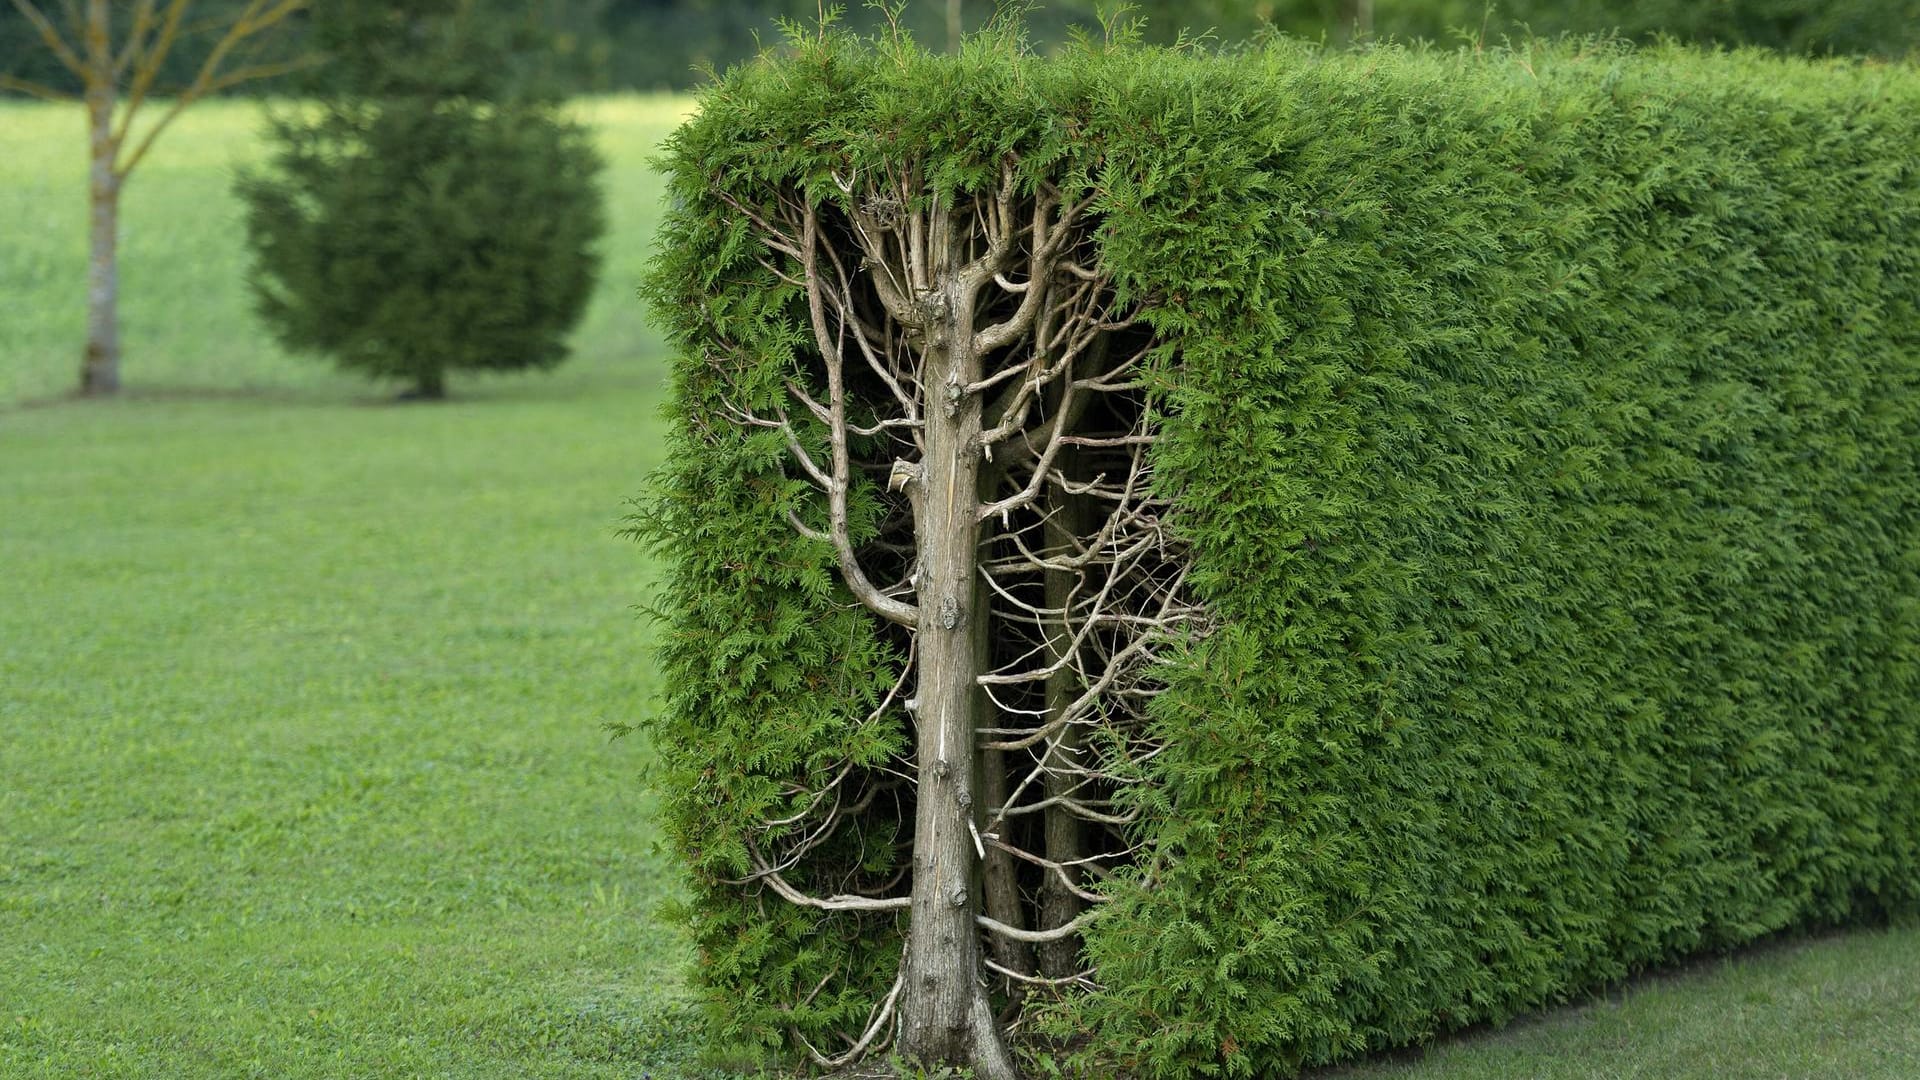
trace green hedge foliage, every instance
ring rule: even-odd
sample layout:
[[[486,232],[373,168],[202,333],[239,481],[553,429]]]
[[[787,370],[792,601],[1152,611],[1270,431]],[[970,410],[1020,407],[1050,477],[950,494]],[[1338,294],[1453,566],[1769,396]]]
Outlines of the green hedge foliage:
[[[828,189],[830,172],[886,160],[921,160],[932,190],[982,190],[1010,151],[1030,173],[1091,184],[1099,193],[1101,256],[1158,340],[1159,485],[1179,500],[1197,586],[1221,628],[1167,664],[1154,718],[1167,747],[1135,798],[1145,848],[1085,941],[1102,989],[1045,1006],[1053,1030],[1092,1032],[1090,1059],[1156,1076],[1272,1076],[1550,1002],[1677,956],[1920,905],[1920,80],[1913,68],[1579,46],[1488,52],[1319,52],[1287,43],[1231,57],[1101,46],[1038,61],[1002,39],[979,39],[957,58],[827,36],[724,77],[668,149],[675,198],[648,291],[677,345],[675,463],[641,518],[673,563],[664,598],[669,705],[653,723],[669,830],[696,883],[688,912],[724,1031],[765,1042],[860,1025],[899,957],[895,917],[835,923],[740,887],[746,830],[849,759],[875,764],[911,745],[901,729],[859,723],[900,659],[837,582],[825,549],[796,542],[783,517],[799,486],[782,476],[780,437],[718,422],[728,395],[771,394],[810,346],[793,290],[774,280],[721,195]],[[879,819],[838,858],[874,869],[909,823]]]

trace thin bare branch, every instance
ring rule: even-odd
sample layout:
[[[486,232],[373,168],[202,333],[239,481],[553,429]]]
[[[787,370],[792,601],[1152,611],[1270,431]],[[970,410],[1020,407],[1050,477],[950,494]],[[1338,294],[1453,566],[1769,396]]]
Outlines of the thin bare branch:
[[[1095,986],[1092,977],[1096,972],[1092,969],[1067,976],[1039,976],[1021,973],[1005,967],[986,957],[982,957],[982,964],[995,973],[1024,984],[1058,987],[1070,985]]]
[[[1066,865],[1043,857],[1006,843],[994,835],[989,835],[988,842],[997,848],[1025,861],[1041,866],[1046,869],[1068,890],[1076,896],[1090,903],[1103,903],[1107,901],[1107,897],[1080,888],[1066,871]],[[1079,863],[1092,863],[1094,858],[1075,860]]]
[[[1029,289],[1024,294],[1015,312],[1004,321],[979,331],[974,336],[974,347],[982,354],[993,352],[1012,343],[1031,326],[1045,293],[1045,289]],[[1059,238],[1069,234],[1071,222],[1063,220],[1054,234],[1049,234],[1050,213],[1055,207],[1047,198],[1037,198],[1033,208],[1029,281],[1039,281],[1046,276],[1045,268],[1059,242]]]
[[[747,848],[756,867],[756,874],[749,879],[767,884],[781,897],[794,904],[826,911],[892,911],[903,910],[911,906],[911,897],[876,898],[844,894],[821,898],[814,897],[795,888],[769,866],[750,839]]]
[[[830,328],[816,254],[819,242],[818,213],[810,204],[805,211],[802,240],[804,273],[808,284],[808,305],[815,337],[827,374],[829,391],[828,414],[831,465],[829,490],[829,534],[836,552],[843,580],[856,597],[873,612],[890,621],[913,629],[919,622],[919,608],[885,595],[872,584],[859,562],[851,540],[848,512],[848,493],[852,472],[848,443],[842,345]]]
[[[118,129],[113,135],[116,142],[124,141],[138,112],[149,94],[165,60],[179,36],[182,22],[188,7],[188,0],[171,0],[156,30],[152,27],[153,6],[150,0],[143,0],[132,32],[128,36],[114,65],[116,71],[124,70],[131,64],[132,73]]]
[[[246,79],[222,79],[222,68],[231,52],[245,41],[283,22],[293,14],[307,7],[311,0],[252,0],[209,51],[192,82],[176,96],[170,106],[136,143],[133,149],[115,168],[116,175],[124,178],[138,166],[159,136],[186,108],[206,95]],[[128,108],[124,111],[116,141],[124,140],[132,129],[136,104],[130,99]],[[256,65],[245,78],[265,77],[283,65]],[[160,52],[151,60],[156,69],[165,52]],[[173,6],[184,10],[186,0],[173,0]]]
[[[851,326],[856,345],[869,366],[883,382],[904,412],[906,422],[917,427],[919,423],[918,403],[901,385],[888,364],[877,352],[873,339],[881,335],[858,318],[855,308],[851,279],[837,252],[828,244],[827,253],[834,266],[838,287],[830,296],[835,305],[843,325]]]
[[[113,69],[116,80],[124,74],[128,67],[143,50],[148,36],[153,31],[155,13],[154,0],[136,0],[131,27],[127,32],[120,51],[114,60]]]
[[[798,241],[774,225],[763,215],[742,203],[727,192],[716,187],[713,192],[727,205],[736,212],[749,219],[760,231],[762,243],[769,248],[797,259],[802,257]]]
[[[1008,926],[983,914],[976,915],[976,924],[989,932],[1014,940],[1032,943],[1040,943],[1062,940],[1076,934],[1096,918],[1099,912],[1098,908],[1090,909],[1068,923],[1046,930],[1025,930]]]
[[[828,535],[805,524],[794,511],[789,510],[786,515],[786,520],[795,531],[808,540],[826,543],[832,543]]]
[[[811,800],[807,806],[799,812],[786,818],[771,820],[762,823],[762,828],[777,828],[797,823],[812,813],[822,799],[830,792],[836,789],[846,778],[852,770],[852,762],[847,762],[825,788],[814,792]]]
[[[827,1069],[839,1069],[860,1060],[872,1048],[876,1050],[885,1043],[885,1039],[876,1045],[875,1040],[886,1031],[900,994],[905,984],[905,966],[903,957],[900,971],[884,999],[871,1011],[869,1021],[861,1038],[848,1050],[841,1054],[830,1057],[821,1053],[795,1029],[791,1029],[794,1036],[806,1049],[815,1064]]]
[[[218,77],[209,84],[207,93],[216,93],[245,83],[272,78],[310,68],[319,63],[318,57],[305,56],[281,62],[256,64],[234,69]]]
[[[32,26],[43,42],[61,64],[74,74],[84,79],[90,78],[88,68],[75,46],[67,41],[52,21],[30,0],[12,0],[13,5]]]
[[[47,85],[5,74],[0,74],[0,90],[19,92],[46,101],[65,103],[80,100],[80,95],[56,89]]]
[[[787,417],[783,412],[779,424],[779,429],[787,445],[789,452],[814,483],[824,491],[831,491],[834,481],[816,462],[812,456],[800,442]]]

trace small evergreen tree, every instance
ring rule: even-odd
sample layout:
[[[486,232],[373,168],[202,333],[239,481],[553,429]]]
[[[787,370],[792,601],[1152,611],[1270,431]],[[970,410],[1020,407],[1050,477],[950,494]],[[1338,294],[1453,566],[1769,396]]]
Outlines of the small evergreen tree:
[[[585,129],[560,117],[553,96],[540,92],[524,69],[532,28],[485,16],[470,0],[401,4],[385,0],[343,0],[316,14],[315,36],[335,60],[314,87],[318,108],[276,117],[269,128],[277,148],[268,171],[244,175],[236,187],[245,202],[258,308],[279,340],[290,349],[332,356],[341,367],[411,383],[405,397],[441,398],[448,370],[550,368],[566,357],[565,336],[584,311],[599,265],[594,247],[605,220],[596,181],[601,164]]]

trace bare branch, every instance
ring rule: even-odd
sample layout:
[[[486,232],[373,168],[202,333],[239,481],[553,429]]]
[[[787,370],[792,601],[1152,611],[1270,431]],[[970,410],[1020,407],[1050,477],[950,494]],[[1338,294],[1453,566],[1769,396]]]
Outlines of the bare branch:
[[[882,594],[869,580],[854,551],[849,530],[847,496],[852,471],[848,442],[842,348],[829,328],[816,254],[819,243],[817,211],[809,204],[805,212],[802,241],[804,270],[808,286],[808,302],[811,321],[829,383],[828,421],[830,426],[831,465],[829,497],[829,534],[837,555],[844,582],[860,601],[872,611],[890,621],[911,628],[918,625],[919,608]]]
[[[305,56],[282,62],[256,64],[234,69],[212,81],[208,86],[207,93],[216,93],[234,86],[304,70],[317,65],[317,57]]]
[[[1024,974],[1005,967],[984,956],[982,960],[983,965],[996,973],[1013,980],[1030,985],[1057,986],[1076,985],[1091,987],[1096,986],[1091,977],[1096,973],[1092,969],[1067,976],[1048,977]]]
[[[784,385],[789,394],[801,402],[820,422],[831,425],[832,421],[832,414],[826,405],[819,402],[797,383],[791,380],[787,380]]]
[[[1014,239],[1013,208],[1017,190],[1013,158],[1002,162],[1001,181],[993,203],[988,213],[987,230],[988,245],[985,253],[962,269],[959,275],[959,283],[963,296],[970,300],[986,282],[999,274],[1012,252]]]
[[[904,956],[899,971],[887,995],[871,1012],[869,1022],[861,1038],[847,1051],[830,1058],[819,1051],[795,1029],[789,1029],[807,1050],[814,1063],[825,1069],[838,1069],[857,1061],[873,1047],[877,1050],[875,1039],[885,1031],[905,982],[906,975]]]
[[[1026,737],[1002,741],[980,743],[980,749],[1016,750],[1035,745],[1055,733],[1083,709],[1099,699],[1121,676],[1127,661],[1148,651],[1156,639],[1152,634],[1142,634],[1109,658],[1098,678],[1052,720]],[[1161,606],[1160,617],[1165,619],[1175,604],[1187,570],[1182,567],[1176,580],[1167,590]],[[989,825],[997,827],[997,816]],[[1036,775],[1044,764],[1035,767]]]
[[[1090,892],[1079,887],[1066,872],[1066,865],[1043,857],[1006,843],[990,833],[987,840],[997,848],[1025,861],[1041,866],[1051,872],[1063,886],[1076,896],[1090,903],[1105,903],[1108,898],[1099,894]],[[1081,864],[1092,863],[1103,855],[1074,861]]]
[[[1084,803],[1065,796],[1052,796],[1037,802],[1016,807],[1010,806],[1003,809],[998,816],[1003,817],[1013,817],[1041,811],[1054,806],[1062,807],[1081,819],[1098,823],[1119,826],[1130,824],[1138,818],[1137,812],[1114,814],[1093,810]]]
[[[885,361],[877,353],[872,339],[878,335],[859,318],[855,310],[851,280],[845,267],[832,245],[828,245],[827,252],[834,267],[838,283],[838,290],[831,295],[843,324],[852,327],[856,345],[871,369],[880,377],[904,412],[906,422],[917,427],[920,421],[916,400],[904,390]]]
[[[928,225],[925,214],[917,211],[908,211],[906,218],[906,255],[910,286],[916,293],[928,289],[931,284],[928,257]],[[912,193],[902,181],[902,208],[910,206]]]
[[[818,487],[825,491],[831,491],[834,481],[816,462],[800,442],[784,412],[778,425],[789,452]]]
[[[58,90],[44,84],[0,73],[0,90],[8,90],[23,93],[42,100],[65,103],[80,100],[80,96],[72,93]]]
[[[825,795],[837,788],[851,772],[852,762],[847,762],[840,770],[827,786],[814,793],[807,807],[798,813],[786,818],[772,820],[762,823],[762,828],[776,828],[794,824],[811,814]]]
[[[65,39],[51,20],[30,0],[12,0],[14,6],[33,27],[43,42],[64,67],[84,80],[90,78],[89,71],[76,48]]]
[[[983,914],[976,915],[976,923],[987,931],[1009,939],[1031,943],[1040,943],[1062,940],[1077,933],[1097,917],[1099,909],[1090,909],[1068,923],[1046,930],[1024,930],[1008,926]]]
[[[902,664],[900,674],[880,703],[866,718],[870,724],[884,714],[908,681],[913,668],[919,641],[915,638],[908,643],[908,655]]]
[[[790,510],[786,515],[786,520],[795,531],[808,540],[830,543],[831,541],[828,535],[807,525],[799,518],[797,514]]]
[[[876,898],[844,894],[822,898],[813,897],[795,888],[767,864],[757,847],[750,839],[747,847],[757,872],[747,880],[763,882],[771,887],[778,895],[794,904],[826,911],[897,911],[911,907],[911,897]]]
[[[761,231],[762,242],[771,249],[797,259],[802,257],[798,241],[774,225],[764,216],[739,201],[722,189],[715,187],[713,192],[733,210],[752,221]]]
[[[171,0],[157,30],[152,30],[153,6],[150,0],[142,0],[133,30],[129,35],[114,66],[116,71],[124,70],[131,64],[133,72],[119,126],[113,137],[117,143],[125,139],[135,116],[147,97],[167,56],[177,40],[189,0]]]
[[[1064,444],[1061,437],[1067,427],[1056,424],[1049,427],[1049,437],[1035,464],[1033,473],[1028,482],[1020,491],[1001,500],[983,505],[976,512],[976,520],[985,521],[997,516],[1004,517],[1012,511],[1023,508],[1034,502],[1050,477],[1053,463]]]
[[[1040,302],[1045,293],[1045,289],[1028,289],[1014,314],[1004,321],[979,331],[974,336],[974,346],[982,354],[993,352],[1010,344],[1030,327],[1040,307]],[[1049,236],[1049,214],[1054,205],[1046,198],[1036,198],[1031,227],[1031,244],[1029,281],[1038,281],[1046,277],[1045,266],[1058,244],[1059,238],[1068,234],[1070,222],[1062,220],[1056,233]]]
[[[221,69],[230,53],[245,41],[283,22],[291,15],[307,7],[311,0],[251,0],[245,10],[235,18],[204,59],[193,81],[177,95],[169,108],[142,137],[131,152],[114,170],[123,179],[135,169],[161,133],[189,106],[208,94],[246,80],[276,73],[285,65],[260,65],[234,73],[237,77],[222,78]],[[116,142],[123,140],[131,130],[137,105],[130,94],[128,106],[124,112]],[[147,51],[156,70],[173,42],[164,39]],[[173,0],[167,18],[176,22],[175,9],[184,11],[186,0]]]
[[[116,80],[126,71],[128,66],[143,49],[145,40],[152,31],[155,12],[153,0],[137,0],[131,25],[120,52],[113,62],[113,69]]]

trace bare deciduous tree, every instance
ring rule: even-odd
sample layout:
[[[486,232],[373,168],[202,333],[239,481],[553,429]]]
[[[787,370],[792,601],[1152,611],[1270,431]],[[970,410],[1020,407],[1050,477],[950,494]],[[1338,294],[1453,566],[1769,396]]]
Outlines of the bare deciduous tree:
[[[302,65],[304,61],[248,62],[239,57],[244,47],[307,6],[310,0],[250,0],[201,27],[190,21],[191,0],[135,0],[130,4],[96,0],[62,0],[56,21],[32,0],[10,0],[55,58],[79,81],[79,93],[0,73],[0,88],[54,101],[80,101],[85,105],[89,134],[89,250],[87,300],[87,338],[79,382],[82,395],[109,395],[119,388],[118,291],[117,253],[119,198],[127,179],[165,129],[193,102],[239,84],[284,73]],[[210,30],[211,43],[191,80],[181,87],[158,86],[163,65],[183,39]],[[170,96],[152,121],[135,127],[144,106],[164,90]]]
[[[1186,561],[1150,485],[1154,431],[1144,379],[1151,337],[1116,305],[1110,282],[1094,262],[1089,197],[1024,183],[1009,159],[994,191],[969,199],[934,198],[916,173],[835,176],[838,195],[819,202],[797,189],[757,206],[720,193],[764,243],[763,265],[804,294],[817,369],[787,383],[781,405],[734,403],[731,422],[781,433],[791,475],[815,493],[791,527],[831,550],[847,589],[902,643],[898,680],[871,717],[913,725],[913,758],[876,770],[844,766],[791,817],[767,822],[750,850],[754,872],[739,883],[815,909],[848,914],[908,911],[909,927],[897,976],[860,1031],[846,1032],[842,1046],[807,1047],[821,1066],[838,1067],[890,1046],[911,1059],[969,1065],[985,1080],[1015,1076],[1002,1025],[1033,989],[1091,983],[1097,973],[1080,969],[1079,934],[1098,913],[1100,878],[1131,857],[1117,791],[1155,750],[1143,723],[1157,649],[1204,624],[1185,587]],[[904,872],[822,896],[793,884],[808,855],[884,797],[913,819]],[[857,539],[852,499],[883,499],[878,536]]]

